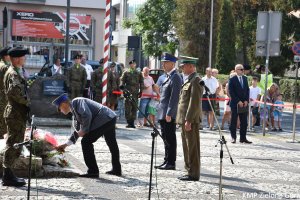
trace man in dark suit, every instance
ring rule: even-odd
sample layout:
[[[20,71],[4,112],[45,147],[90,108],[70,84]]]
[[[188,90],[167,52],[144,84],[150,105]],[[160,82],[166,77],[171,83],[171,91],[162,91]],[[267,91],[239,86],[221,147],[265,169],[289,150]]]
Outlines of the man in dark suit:
[[[243,65],[239,64],[238,63],[235,67],[235,71],[237,75],[229,79],[229,91],[231,98],[230,104],[231,110],[231,119],[230,130],[232,139],[232,143],[236,143],[236,130],[237,118],[239,115],[240,125],[240,142],[243,143],[248,143],[246,144],[253,143],[246,139],[247,125],[247,119],[248,113],[246,112],[239,112],[243,109],[248,108],[249,94],[249,88],[248,84],[247,77],[242,74],[244,74],[244,70]]]
[[[163,68],[167,75],[166,79],[163,83],[161,87],[161,96],[160,100],[159,109],[161,112],[158,116],[159,121],[161,126],[161,130],[163,139],[168,143],[165,146],[165,153],[164,162],[160,165],[155,167],[164,170],[175,170],[176,154],[177,143],[176,138],[176,123],[175,123],[180,92],[182,83],[182,79],[178,73],[175,68],[175,64],[178,59],[171,54],[165,53],[162,57],[161,61],[163,66]]]

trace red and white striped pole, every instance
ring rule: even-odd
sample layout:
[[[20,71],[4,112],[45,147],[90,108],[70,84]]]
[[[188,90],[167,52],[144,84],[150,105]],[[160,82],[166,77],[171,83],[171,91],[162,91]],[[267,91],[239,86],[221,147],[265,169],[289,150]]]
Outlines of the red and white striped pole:
[[[106,0],[106,7],[105,22],[105,26],[104,45],[104,65],[102,83],[102,104],[105,105],[106,105],[107,97],[107,86],[108,68],[108,64],[110,48],[110,42],[109,44],[110,36],[110,14],[111,0]]]

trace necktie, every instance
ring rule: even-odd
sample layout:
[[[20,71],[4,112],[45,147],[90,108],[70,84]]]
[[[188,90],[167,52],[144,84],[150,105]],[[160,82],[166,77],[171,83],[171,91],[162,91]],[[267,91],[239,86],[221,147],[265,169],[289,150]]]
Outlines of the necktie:
[[[243,82],[242,77],[239,77],[239,79],[242,89],[243,87]]]

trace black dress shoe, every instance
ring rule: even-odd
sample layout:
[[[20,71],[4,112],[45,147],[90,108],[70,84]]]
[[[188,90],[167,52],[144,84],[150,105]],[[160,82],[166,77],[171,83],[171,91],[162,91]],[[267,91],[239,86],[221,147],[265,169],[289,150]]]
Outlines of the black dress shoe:
[[[178,177],[179,180],[184,181],[199,181],[199,178],[195,178],[188,175],[184,175],[186,176]]]
[[[79,177],[92,178],[99,178],[99,173],[87,173],[83,174],[80,174]]]
[[[155,166],[153,167],[156,169],[160,167],[161,167],[167,163],[165,162],[164,161],[161,165]]]
[[[232,139],[231,143],[234,143],[232,144],[236,143],[236,139]]]
[[[109,170],[111,171],[107,171],[106,174],[118,176],[121,176],[122,175],[121,170]]]
[[[252,142],[247,140],[246,138],[246,140],[240,141],[240,143],[251,144]]]
[[[158,169],[165,170],[175,170],[175,165],[167,164],[164,165],[160,167],[158,167]]]

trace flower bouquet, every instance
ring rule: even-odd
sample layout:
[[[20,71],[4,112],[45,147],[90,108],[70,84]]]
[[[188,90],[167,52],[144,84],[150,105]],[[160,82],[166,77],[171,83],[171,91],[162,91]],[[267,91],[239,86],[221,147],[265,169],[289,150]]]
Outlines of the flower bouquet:
[[[65,167],[69,166],[69,162],[66,160],[64,155],[62,152],[58,152],[55,148],[58,146],[58,142],[56,138],[51,132],[44,130],[40,129],[36,129],[33,133],[33,137],[32,150],[33,155],[41,157],[43,161],[43,164],[56,166]],[[27,128],[25,134],[25,141],[30,139],[31,128]]]

